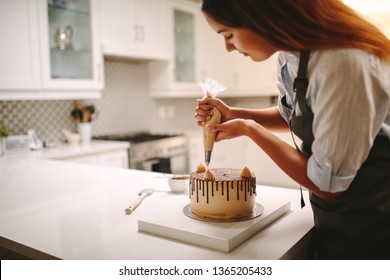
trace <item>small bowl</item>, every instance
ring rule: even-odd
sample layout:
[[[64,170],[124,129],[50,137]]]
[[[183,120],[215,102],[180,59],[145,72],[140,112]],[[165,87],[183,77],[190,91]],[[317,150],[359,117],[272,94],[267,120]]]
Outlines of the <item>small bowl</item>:
[[[185,175],[180,175],[176,176],[175,176],[168,178],[168,184],[171,190],[171,192],[176,193],[185,193],[188,191],[189,183],[189,177]]]

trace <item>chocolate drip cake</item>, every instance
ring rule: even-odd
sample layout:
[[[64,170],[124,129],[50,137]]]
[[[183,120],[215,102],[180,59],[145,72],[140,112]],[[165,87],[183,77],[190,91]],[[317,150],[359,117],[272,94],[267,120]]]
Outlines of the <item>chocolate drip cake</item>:
[[[208,169],[200,165],[196,172],[190,173],[190,191],[189,193],[191,201],[191,212],[198,217],[216,219],[228,219],[244,217],[252,214],[254,210],[256,191],[256,181],[255,174],[246,168],[242,169],[220,168],[212,169]]]

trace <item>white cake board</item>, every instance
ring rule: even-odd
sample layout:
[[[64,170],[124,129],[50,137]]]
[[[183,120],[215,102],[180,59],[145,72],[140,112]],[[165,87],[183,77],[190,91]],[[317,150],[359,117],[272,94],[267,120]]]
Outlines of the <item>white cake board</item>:
[[[237,222],[230,222],[226,223],[201,221],[188,217],[183,213],[183,209],[187,204],[175,206],[146,217],[141,218],[138,222],[138,230],[169,238],[227,252],[232,250],[286,213],[290,210],[290,202],[276,199],[267,199],[265,200],[256,202],[264,206],[264,211],[262,215],[256,218],[249,220]]]

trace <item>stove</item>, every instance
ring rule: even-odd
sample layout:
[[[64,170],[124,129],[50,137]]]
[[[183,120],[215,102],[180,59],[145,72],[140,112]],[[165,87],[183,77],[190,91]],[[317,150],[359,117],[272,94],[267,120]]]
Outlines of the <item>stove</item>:
[[[115,134],[106,135],[95,137],[94,138],[94,139],[101,140],[122,141],[126,141],[132,143],[139,143],[148,141],[161,140],[159,139],[170,138],[175,137],[180,135],[162,134],[153,134],[146,132],[142,132],[138,133],[117,134]]]
[[[130,143],[129,154],[129,168],[134,169],[153,171],[165,173],[180,174],[186,174],[189,172],[188,167],[188,148],[186,138],[184,135],[171,134],[154,134],[147,132],[141,132],[137,133],[129,133],[104,135],[93,138],[97,140],[118,141],[125,141]]]

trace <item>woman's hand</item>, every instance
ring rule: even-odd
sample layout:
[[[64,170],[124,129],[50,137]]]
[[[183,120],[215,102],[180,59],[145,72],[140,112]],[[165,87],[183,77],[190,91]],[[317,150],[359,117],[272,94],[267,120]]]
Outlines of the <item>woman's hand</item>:
[[[195,117],[197,120],[197,125],[199,126],[203,126],[206,122],[207,121],[211,119],[213,106],[214,107],[216,108],[220,111],[221,115],[221,121],[222,123],[228,120],[229,120],[229,116],[231,115],[231,108],[221,101],[220,99],[216,98],[211,98],[205,97],[201,99],[197,99],[198,105],[195,110]]]
[[[247,136],[248,130],[249,127],[258,125],[257,126],[261,127],[260,125],[256,124],[253,120],[237,119],[233,119],[220,124],[210,125],[208,128],[207,127],[208,131],[213,131],[217,132],[216,138],[215,140],[216,142],[227,139],[230,139],[241,136]]]

